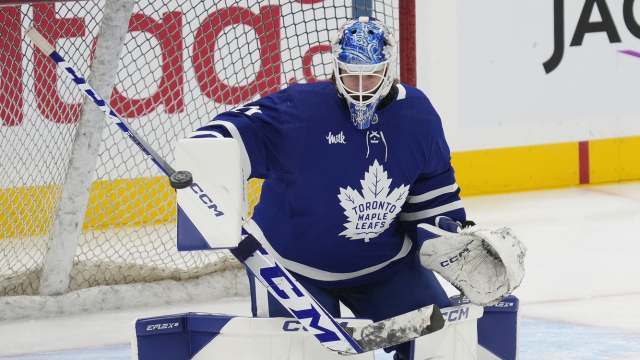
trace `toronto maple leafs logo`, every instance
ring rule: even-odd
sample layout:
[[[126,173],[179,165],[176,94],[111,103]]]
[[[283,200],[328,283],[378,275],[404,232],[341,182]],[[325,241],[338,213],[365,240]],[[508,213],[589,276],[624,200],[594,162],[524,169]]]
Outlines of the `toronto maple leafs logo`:
[[[360,181],[362,188],[362,193],[349,187],[340,189],[338,196],[341,205],[349,221],[343,225],[347,228],[339,234],[353,240],[363,239],[368,242],[387,229],[394,218],[400,212],[408,194],[409,185],[402,185],[392,191],[390,187],[392,179],[388,177],[387,173],[376,159],[365,174],[364,179]]]

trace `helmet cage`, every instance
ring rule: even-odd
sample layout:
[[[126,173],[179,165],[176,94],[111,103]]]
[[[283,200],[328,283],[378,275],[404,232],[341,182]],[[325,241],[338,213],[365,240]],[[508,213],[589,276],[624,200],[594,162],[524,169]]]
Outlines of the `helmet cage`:
[[[338,70],[335,76],[338,86],[342,88],[341,91],[345,97],[349,97],[351,101],[360,105],[365,105],[373,102],[380,97],[383,89],[382,85],[385,81],[385,76],[387,72],[388,65],[387,61],[377,64],[349,64],[336,59],[336,67]]]
[[[388,93],[395,80],[395,41],[390,31],[379,21],[372,18],[361,17],[350,21],[343,25],[338,31],[337,36],[332,39],[334,70],[334,78],[338,92],[342,95],[347,103],[354,125],[361,130],[369,127],[375,115],[375,110],[378,104]],[[374,22],[373,26],[380,28],[384,37],[384,46],[375,48],[379,52],[373,55],[362,48],[353,47],[354,37],[349,38],[351,48],[343,49],[343,36],[350,36],[345,30],[360,22]],[[351,61],[346,63],[345,59]]]

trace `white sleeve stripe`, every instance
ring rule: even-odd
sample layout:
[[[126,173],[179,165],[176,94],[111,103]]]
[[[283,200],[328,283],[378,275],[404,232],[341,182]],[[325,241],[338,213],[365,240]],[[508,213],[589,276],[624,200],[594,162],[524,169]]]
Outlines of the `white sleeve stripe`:
[[[404,257],[410,252],[413,243],[408,236],[405,236],[402,246],[397,254],[393,257],[379,264],[352,272],[344,273],[335,273],[312,267],[283,257],[274,250],[270,245],[264,234],[257,223],[253,219],[249,219],[243,226],[245,230],[255,237],[266,250],[279,262],[287,269],[309,278],[322,281],[337,281],[350,279],[368,274],[378,270],[386,266],[390,263]]]
[[[250,176],[251,172],[251,166],[250,159],[246,150],[244,143],[240,134],[238,130],[233,123],[226,121],[218,120],[214,120],[207,125],[220,125],[225,127],[229,132],[233,138],[238,141],[238,142],[241,147],[241,152],[243,175],[246,180]]]
[[[398,90],[398,94],[396,100],[402,100],[406,98],[406,90],[404,86],[402,84],[398,83],[396,86]]]
[[[400,221],[413,221],[417,220],[424,219],[445,213],[454,210],[458,209],[463,208],[462,200],[459,200],[437,207],[416,212],[404,213],[400,213]]]
[[[195,131],[189,136],[192,137],[204,135],[210,135],[217,138],[223,138],[224,136],[218,132],[212,131]]]
[[[449,193],[455,192],[458,188],[458,184],[453,184],[448,186],[447,186],[436,189],[422,194],[408,197],[407,200],[408,203],[417,203],[426,201],[437,197],[444,194]]]

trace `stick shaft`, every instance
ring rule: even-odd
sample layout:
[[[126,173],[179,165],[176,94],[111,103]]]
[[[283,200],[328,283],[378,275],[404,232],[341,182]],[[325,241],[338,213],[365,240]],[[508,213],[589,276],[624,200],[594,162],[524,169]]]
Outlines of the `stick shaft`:
[[[270,294],[282,304],[321,344],[330,350],[345,354],[355,354],[363,352],[362,348],[332,316],[317,302],[297,280],[268,253],[253,236],[249,235],[242,240],[237,248],[231,249],[231,253],[246,266],[259,282],[263,284]]]
[[[162,172],[169,176],[176,172],[163,158],[132,129],[129,124],[112,109],[109,105],[88,83],[72,65],[66,62],[62,56],[56,52],[52,45],[34,28],[27,31],[27,35],[40,50],[56,62],[56,64],[65,70],[65,72],[71,79],[99,108],[103,110],[107,117],[136,144],[146,157],[150,158]]]

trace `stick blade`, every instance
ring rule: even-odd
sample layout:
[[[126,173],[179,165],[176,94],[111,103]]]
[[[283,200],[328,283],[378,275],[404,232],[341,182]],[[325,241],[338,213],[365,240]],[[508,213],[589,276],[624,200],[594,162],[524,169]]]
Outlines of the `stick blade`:
[[[429,305],[407,313],[399,315],[395,317],[370,324],[360,328],[348,328],[347,330],[364,351],[370,351],[391,346],[400,344],[437,331],[444,327],[445,322],[439,308],[435,305]]]

